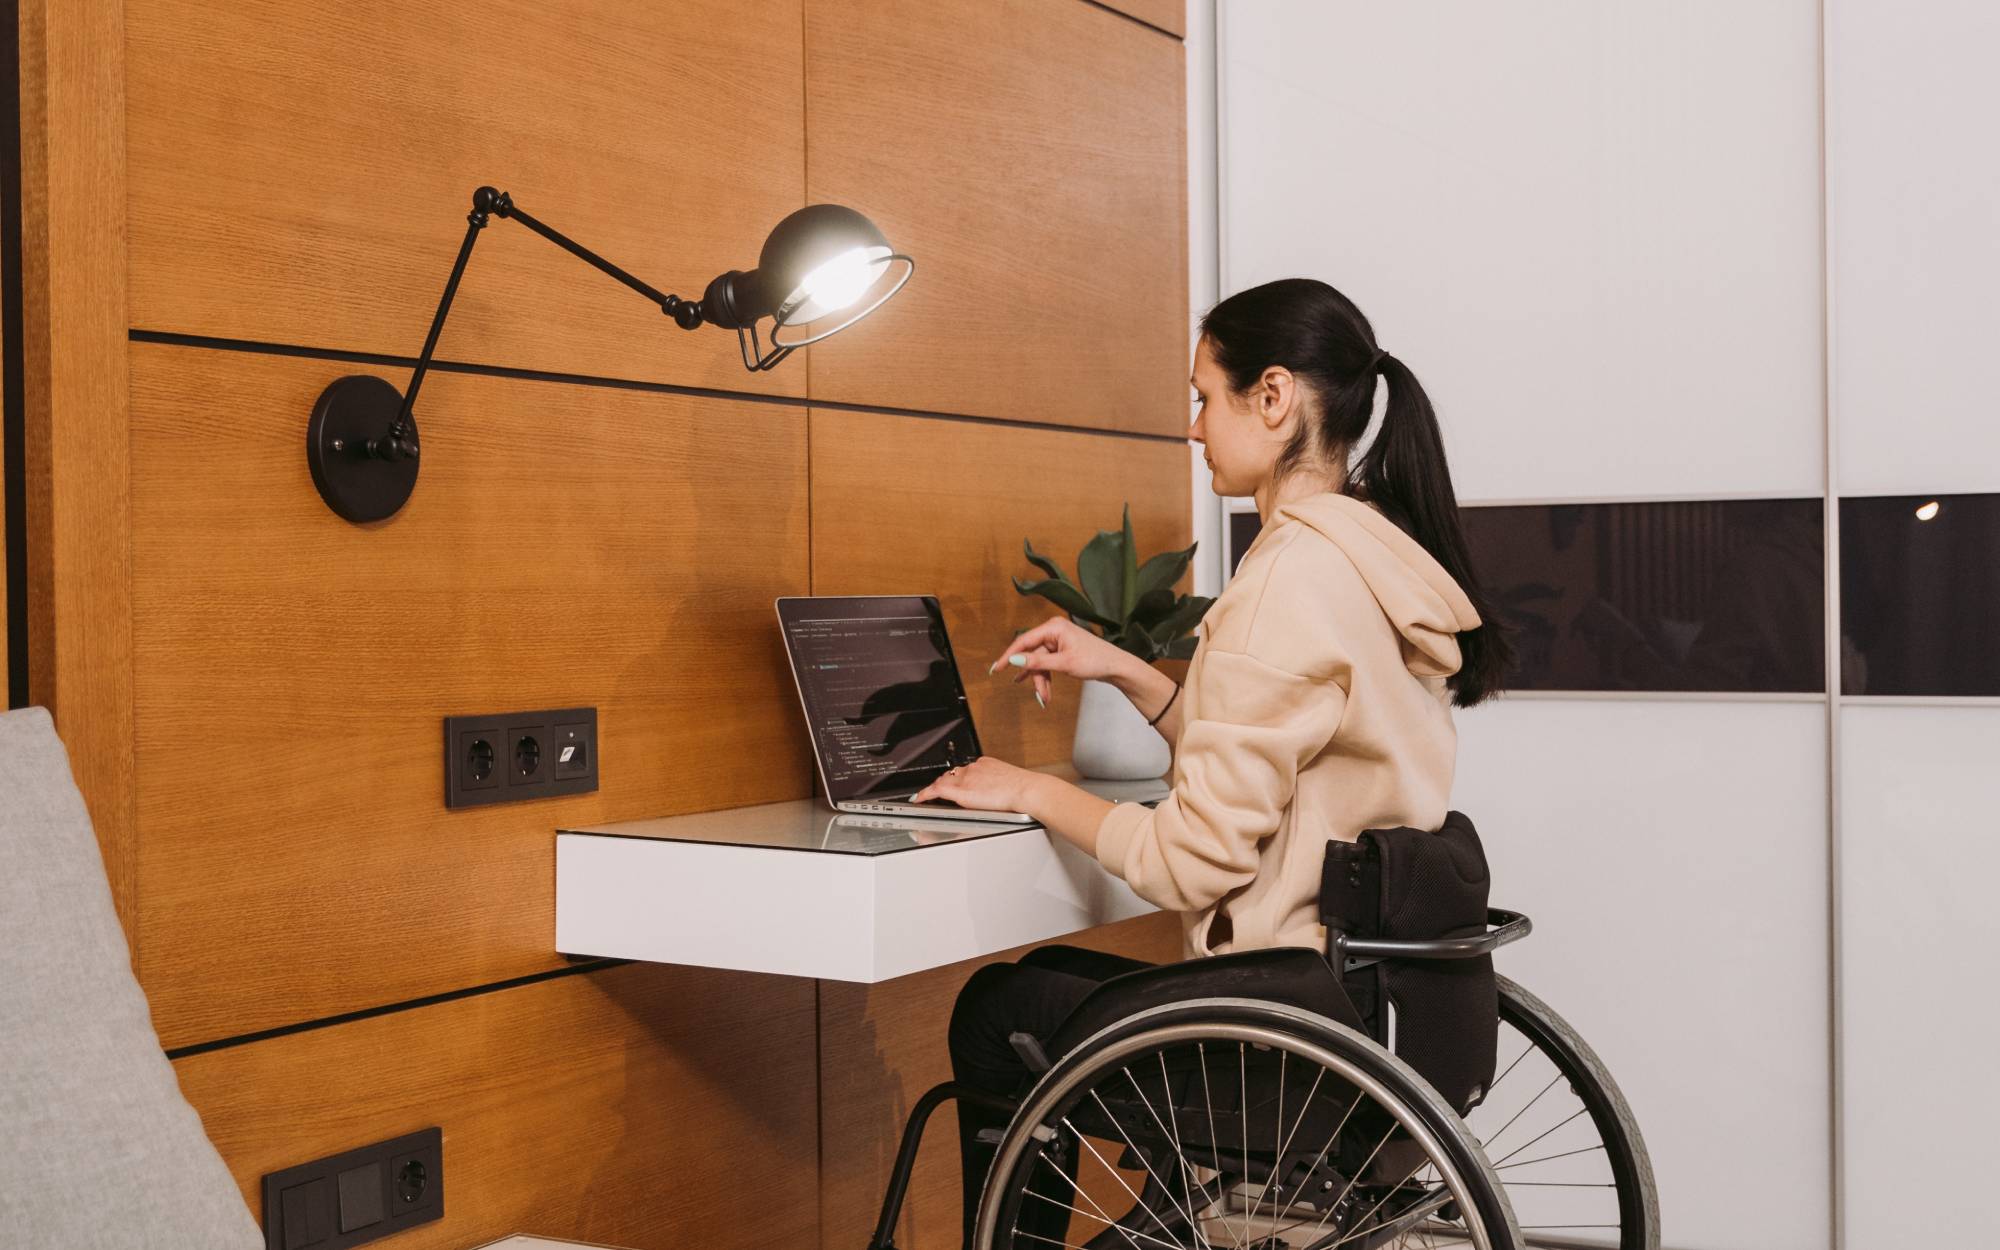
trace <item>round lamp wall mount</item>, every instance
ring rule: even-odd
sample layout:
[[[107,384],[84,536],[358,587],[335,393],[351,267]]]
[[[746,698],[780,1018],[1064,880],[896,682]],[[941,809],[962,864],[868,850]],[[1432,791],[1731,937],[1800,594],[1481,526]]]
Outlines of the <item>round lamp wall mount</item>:
[[[877,227],[862,214],[837,204],[810,205],[787,216],[769,233],[754,271],[729,270],[709,283],[699,302],[660,292],[518,208],[507,193],[483,186],[474,193],[468,227],[407,390],[399,394],[388,381],[368,374],[337,378],[321,393],[307,424],[307,457],[314,485],[333,512],[355,523],[377,522],[397,513],[414,491],[421,451],[413,408],[474,244],[491,216],[514,219],[657,304],[681,329],[692,330],[706,324],[737,331],[744,366],[751,372],[769,371],[796,350],[853,325],[892,297],[913,275],[914,260],[893,250]],[[758,322],[769,319],[769,335],[759,335]]]

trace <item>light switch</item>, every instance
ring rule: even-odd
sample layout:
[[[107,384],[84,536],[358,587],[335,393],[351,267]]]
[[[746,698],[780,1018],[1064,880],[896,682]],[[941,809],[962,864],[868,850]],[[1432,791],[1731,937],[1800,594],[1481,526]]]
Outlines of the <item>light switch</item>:
[[[340,1232],[347,1233],[380,1222],[384,1217],[384,1173],[382,1163],[376,1162],[341,1172],[338,1177]]]
[[[283,1190],[281,1196],[283,1250],[301,1250],[324,1242],[331,1233],[331,1213],[330,1188],[325,1178],[319,1178]]]

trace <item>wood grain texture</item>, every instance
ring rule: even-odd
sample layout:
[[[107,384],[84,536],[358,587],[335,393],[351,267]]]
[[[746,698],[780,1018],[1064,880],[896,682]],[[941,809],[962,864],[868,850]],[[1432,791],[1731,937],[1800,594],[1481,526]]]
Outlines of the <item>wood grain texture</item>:
[[[1021,553],[1024,538],[1074,575],[1075,555],[1097,530],[1117,527],[1127,502],[1143,555],[1190,543],[1189,452],[1182,443],[816,408],[811,437],[813,580],[814,594],[936,594],[941,602],[985,751],[1028,766],[1066,759],[1070,753],[1077,703],[1074,683],[1058,682],[1049,708],[1038,709],[1027,686],[984,670],[1016,633],[1057,613],[1046,600],[1018,595],[1011,577],[1040,578]]]
[[[1029,948],[924,972],[871,986],[822,982],[820,1030],[822,1176],[821,1197],[822,1250],[850,1250],[867,1244],[908,1111],[926,1089],[951,1077],[945,1033],[956,996],[973,971],[987,963],[1016,959]],[[935,1247],[959,1244],[961,1201],[955,1108],[948,1104],[933,1116],[920,1153],[896,1242],[902,1246]],[[1175,914],[1157,913],[1066,938],[1063,942],[1159,963],[1180,958],[1180,924]]]
[[[674,3],[392,0],[129,0],[132,324],[139,328],[416,356],[464,233],[472,189],[487,183],[509,192],[522,208],[662,290],[695,299],[718,272],[753,268],[769,228],[803,203],[802,20],[799,1]],[[481,236],[438,349],[441,358],[749,390],[803,393],[804,368],[747,374],[728,331],[680,332],[653,305],[516,223],[495,219]]]
[[[809,0],[806,45],[809,198],[846,202],[869,214],[919,266],[909,286],[883,309],[815,354],[810,364],[813,398],[1174,435],[1185,429],[1188,360],[1183,50],[1178,41],[1076,0]]]
[[[333,516],[312,488],[302,450],[304,421],[319,390],[348,367],[316,361],[156,345],[133,345],[132,400],[136,705],[144,981],[164,1043],[175,1046],[493,981],[553,966],[553,830],[559,823],[616,820],[804,796],[811,772],[771,600],[807,589],[806,414],[799,407],[439,373],[424,386],[423,473],[405,511],[378,526],[356,527]],[[599,708],[601,791],[591,795],[449,812],[442,803],[441,717],[574,706]]]
[[[123,6],[80,0],[25,0],[20,5],[22,326],[30,701],[50,708],[95,826],[114,900],[133,943],[136,865],[131,700],[133,678],[127,413]]]
[[[1175,36],[1184,38],[1186,34],[1186,0],[1100,0],[1107,7],[1119,11]]]
[[[444,1219],[398,1235],[394,1244],[407,1250],[472,1246],[517,1231],[645,1250],[678,1250],[696,1243],[728,1247],[813,1245],[817,1238],[813,982],[631,964],[177,1060],[181,1086],[257,1212],[262,1173],[433,1125],[442,1127],[446,1196]]]

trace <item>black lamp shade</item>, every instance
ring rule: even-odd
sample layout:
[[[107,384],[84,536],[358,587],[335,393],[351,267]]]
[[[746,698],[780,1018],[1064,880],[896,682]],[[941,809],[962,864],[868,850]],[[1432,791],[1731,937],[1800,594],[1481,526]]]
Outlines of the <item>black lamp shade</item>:
[[[818,203],[793,212],[775,226],[764,244],[757,269],[747,274],[734,270],[711,283],[701,305],[706,320],[721,327],[741,329],[768,315],[774,321],[772,342],[788,348],[819,340],[861,319],[901,288],[914,268],[909,259],[895,253],[880,230],[864,215],[840,205]],[[787,328],[796,333],[780,337]]]

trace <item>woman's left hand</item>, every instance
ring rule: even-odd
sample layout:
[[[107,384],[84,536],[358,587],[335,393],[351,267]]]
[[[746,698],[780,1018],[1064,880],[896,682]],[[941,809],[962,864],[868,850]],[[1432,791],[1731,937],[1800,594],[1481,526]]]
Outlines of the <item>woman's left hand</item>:
[[[1031,782],[1041,775],[992,757],[982,756],[971,764],[955,767],[912,797],[912,803],[941,798],[972,810],[1027,812],[1026,803]]]

